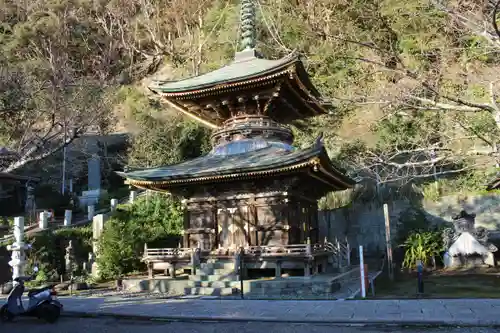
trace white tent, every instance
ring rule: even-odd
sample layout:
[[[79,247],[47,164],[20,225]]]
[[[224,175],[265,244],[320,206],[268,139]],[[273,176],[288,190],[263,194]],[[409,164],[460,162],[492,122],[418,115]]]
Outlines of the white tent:
[[[485,255],[490,253],[491,251],[488,250],[488,248],[479,243],[469,232],[463,232],[459,237],[453,244],[449,249],[448,252],[450,256],[465,255],[470,255],[474,254]]]

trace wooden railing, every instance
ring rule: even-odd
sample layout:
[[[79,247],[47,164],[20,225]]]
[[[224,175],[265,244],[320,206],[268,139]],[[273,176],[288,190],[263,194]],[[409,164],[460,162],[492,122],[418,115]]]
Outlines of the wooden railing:
[[[244,255],[250,257],[278,257],[282,256],[289,257],[310,257],[322,254],[328,254],[334,257],[342,256],[342,258],[349,257],[345,250],[349,246],[329,243],[328,242],[323,244],[300,244],[268,246],[248,246],[244,248]],[[189,248],[148,248],[145,245],[143,259],[145,261],[160,260],[177,259],[184,258],[186,259],[190,257],[195,249]],[[216,254],[222,251],[220,249],[212,252]],[[235,254],[236,250],[229,253],[231,254]]]
[[[193,249],[189,248],[149,248],[145,247],[143,258],[144,261],[158,260],[169,259],[181,259],[179,258],[186,259],[191,258],[191,254],[193,253]]]
[[[308,255],[312,254],[312,246],[307,244],[299,244],[295,245],[271,246],[250,246],[245,248],[245,255],[254,256],[259,256],[263,257],[268,256],[301,256]]]

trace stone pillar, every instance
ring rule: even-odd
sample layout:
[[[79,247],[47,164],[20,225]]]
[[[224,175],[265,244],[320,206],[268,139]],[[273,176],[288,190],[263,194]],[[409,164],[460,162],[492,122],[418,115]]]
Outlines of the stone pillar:
[[[137,192],[133,190],[131,192],[130,190],[129,199],[129,203],[134,203],[137,197]]]
[[[116,211],[118,204],[118,199],[111,199],[110,204],[110,209],[112,212]]]
[[[102,233],[103,227],[108,215],[103,214],[100,214],[93,217],[93,259],[94,261],[91,266],[92,274],[93,276],[97,277],[99,274],[99,270],[96,260],[95,262],[97,251],[97,243]]]
[[[69,227],[71,225],[72,219],[72,210],[65,210],[64,221],[64,225],[65,227]]]
[[[9,261],[9,264],[12,268],[13,275],[12,277],[13,281],[16,277],[24,276],[25,260],[25,256],[24,251],[30,248],[30,246],[24,243],[24,217],[15,217],[14,222],[14,238],[15,242],[11,245],[7,246],[7,250],[12,251],[11,261]]]
[[[42,230],[44,230],[48,228],[48,211],[44,211],[40,213],[39,220],[39,228]]]
[[[95,207],[94,205],[90,205],[87,207],[88,219],[89,221],[94,219],[95,214]]]

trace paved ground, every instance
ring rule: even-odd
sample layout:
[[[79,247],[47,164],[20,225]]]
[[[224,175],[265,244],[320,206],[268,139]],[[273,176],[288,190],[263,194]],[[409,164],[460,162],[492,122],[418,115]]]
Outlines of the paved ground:
[[[42,323],[37,320],[25,319],[20,319],[15,322],[6,324],[0,324],[0,331],[11,333],[22,333],[26,332],[35,333],[118,333],[163,333],[167,332],[184,333],[263,333],[303,333],[390,333],[418,333],[422,332],[431,333],[489,333],[498,332],[498,329],[488,328],[419,328],[411,329],[405,328],[399,329],[392,327],[383,328],[365,327],[342,327],[329,325],[268,323],[183,323],[179,322],[163,323],[151,323],[128,321],[119,321],[108,319],[78,319],[62,318],[57,324],[48,324]]]
[[[138,316],[182,320],[206,320],[254,322],[323,323],[345,323],[378,324],[397,323],[401,325],[411,325],[415,324],[481,326],[495,325],[500,327],[500,299],[398,300],[360,300],[338,301],[304,301],[234,300],[170,299],[155,298],[150,296],[128,296],[122,295],[103,297],[61,297],[60,299],[64,306],[64,314],[78,317],[82,315],[124,317],[129,318]]]
[[[411,300],[362,300],[340,301],[283,301],[237,300],[163,299],[111,297],[82,298],[74,297],[72,298],[61,298],[67,312],[73,312],[130,316],[142,316],[187,319],[210,319],[270,322],[275,321],[301,322],[358,323],[391,323],[410,324],[417,323],[467,325],[477,326],[486,325],[500,325],[500,299],[489,299]]]

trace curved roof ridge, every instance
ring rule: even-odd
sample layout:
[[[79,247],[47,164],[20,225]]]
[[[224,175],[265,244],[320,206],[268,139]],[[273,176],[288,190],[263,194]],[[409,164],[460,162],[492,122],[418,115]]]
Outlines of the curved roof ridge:
[[[190,90],[195,90],[229,82],[236,82],[263,75],[267,73],[274,72],[278,70],[300,61],[298,54],[294,51],[282,58],[275,60],[266,59],[255,56],[254,50],[247,50],[236,54],[240,58],[235,58],[232,62],[216,70],[205,73],[197,76],[193,76],[178,80],[170,81],[159,80],[153,81],[153,83],[149,88],[154,91],[169,92],[178,92]]]

